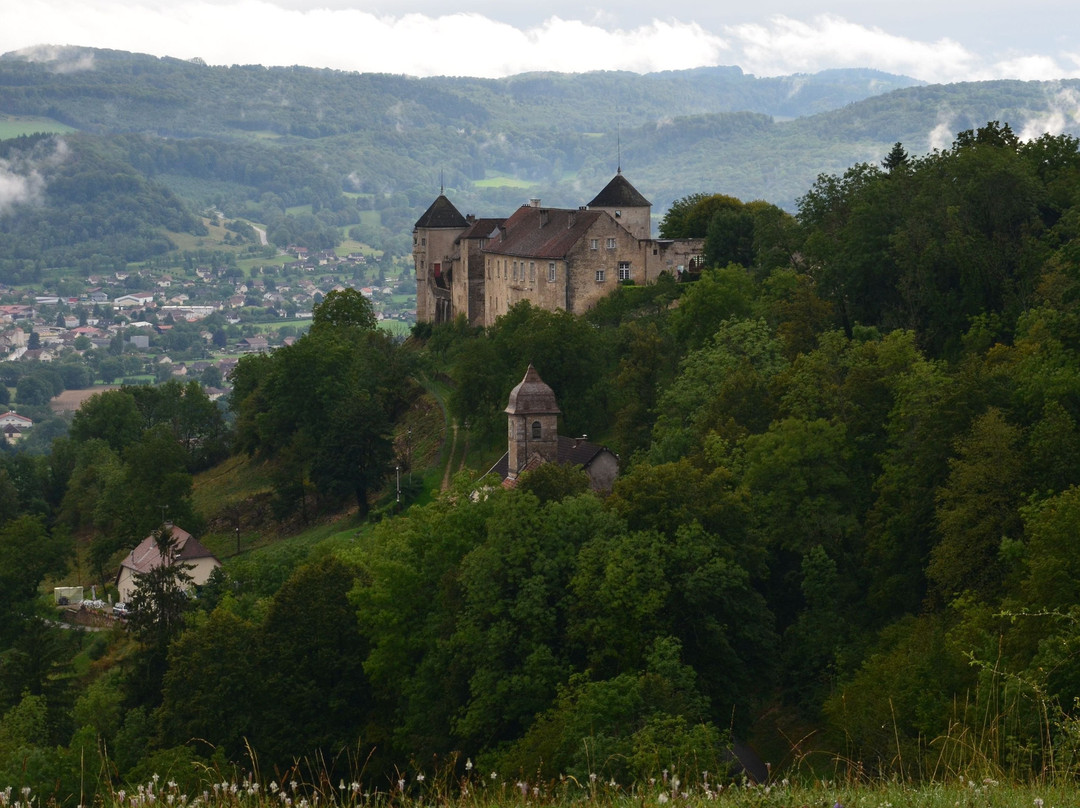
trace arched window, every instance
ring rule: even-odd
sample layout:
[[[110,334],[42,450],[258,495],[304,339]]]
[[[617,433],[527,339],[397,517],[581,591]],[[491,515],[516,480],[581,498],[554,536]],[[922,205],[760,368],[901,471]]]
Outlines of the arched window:
[[[531,438],[534,440],[539,440],[541,437],[541,423],[538,421],[534,421],[531,428],[532,432]]]

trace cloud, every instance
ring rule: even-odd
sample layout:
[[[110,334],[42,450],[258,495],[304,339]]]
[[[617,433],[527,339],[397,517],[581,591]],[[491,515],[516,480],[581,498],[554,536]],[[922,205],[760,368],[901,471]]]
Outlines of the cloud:
[[[739,63],[746,71],[760,75],[781,75],[796,72],[814,72],[829,67],[871,67],[935,82],[955,80],[969,73],[977,61],[975,56],[958,43],[948,39],[931,42],[922,42],[890,34],[878,28],[862,26],[831,15],[820,15],[808,23],[783,16],[775,16],[766,24],[745,24],[731,27],[727,31],[742,59]]]
[[[45,181],[35,169],[24,173],[4,159],[0,159],[0,215],[6,214],[16,206],[24,204],[34,204],[40,202],[45,188]]]
[[[730,25],[713,32],[694,22],[658,18],[634,27],[613,27],[611,15],[593,12],[586,21],[554,15],[532,26],[518,26],[469,11],[439,15],[415,13],[382,14],[353,7],[305,8],[304,1],[282,6],[280,0],[30,0],[19,7],[19,24],[0,29],[0,53],[46,42],[111,48],[184,58],[199,57],[212,64],[306,65],[364,72],[495,77],[540,70],[564,71],[621,70],[643,72],[732,63],[755,75],[780,75],[839,67],[869,67],[935,82],[996,78],[1051,79],[1080,75],[1080,55],[1071,52],[980,55],[951,38],[913,39],[827,14],[800,19],[780,14],[759,22]],[[64,62],[61,49],[57,69],[88,69],[93,64]]]
[[[70,150],[65,140],[61,138],[48,139],[46,144],[39,144],[26,154],[15,152],[10,159],[0,159],[0,215],[5,215],[19,205],[34,205],[42,203],[47,183],[42,172],[58,165],[68,158]]]
[[[1053,135],[1060,135],[1068,128],[1075,127],[1080,121],[1080,94],[1071,88],[1059,87],[1048,99],[1048,110],[1025,121],[1018,134],[1021,139],[1030,141],[1046,133]]]

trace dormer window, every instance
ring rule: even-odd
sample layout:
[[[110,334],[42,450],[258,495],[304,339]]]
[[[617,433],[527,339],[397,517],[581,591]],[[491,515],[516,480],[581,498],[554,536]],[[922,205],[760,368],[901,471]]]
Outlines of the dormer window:
[[[621,210],[616,210],[615,213],[615,218],[621,218]]]

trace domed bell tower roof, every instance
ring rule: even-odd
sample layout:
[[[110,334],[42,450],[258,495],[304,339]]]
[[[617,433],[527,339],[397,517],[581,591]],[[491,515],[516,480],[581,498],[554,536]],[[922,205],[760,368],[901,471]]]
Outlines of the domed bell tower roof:
[[[504,412],[511,415],[538,414],[557,414],[561,412],[557,406],[554,391],[540,377],[534,367],[530,364],[523,379],[510,393],[508,405]]]

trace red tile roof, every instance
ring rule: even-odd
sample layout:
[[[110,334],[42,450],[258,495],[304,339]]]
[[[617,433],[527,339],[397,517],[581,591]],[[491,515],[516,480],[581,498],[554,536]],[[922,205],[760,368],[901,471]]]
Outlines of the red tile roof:
[[[601,217],[609,215],[601,211],[558,209],[524,206],[507,219],[498,236],[488,241],[483,252],[505,255],[521,256],[545,259],[563,259]]]

